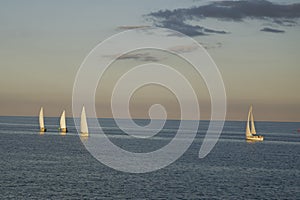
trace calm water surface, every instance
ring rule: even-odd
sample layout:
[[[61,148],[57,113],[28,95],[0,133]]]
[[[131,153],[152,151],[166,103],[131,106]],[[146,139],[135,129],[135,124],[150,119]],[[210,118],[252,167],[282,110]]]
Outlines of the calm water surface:
[[[202,160],[197,157],[208,124],[206,121],[200,123],[200,127],[196,138],[186,153],[174,163],[163,169],[154,172],[143,174],[133,174],[116,171],[102,164],[92,157],[85,148],[77,135],[72,118],[67,120],[70,132],[65,136],[59,135],[57,127],[59,118],[46,118],[45,123],[49,132],[39,136],[38,117],[0,117],[0,199],[14,198],[21,199],[72,199],[76,198],[117,199],[250,199],[300,199],[300,135],[297,131],[300,127],[300,123],[289,123],[257,122],[256,127],[259,133],[265,136],[265,141],[261,143],[246,143],[244,139],[245,122],[226,122],[225,126],[220,139],[210,154]],[[127,150],[137,152],[149,152],[166,145],[173,137],[178,126],[178,121],[169,121],[161,132],[152,139],[134,139],[126,135],[118,129],[111,119],[105,119],[100,121],[105,132],[115,144]],[[147,121],[140,120],[136,122],[144,125]]]

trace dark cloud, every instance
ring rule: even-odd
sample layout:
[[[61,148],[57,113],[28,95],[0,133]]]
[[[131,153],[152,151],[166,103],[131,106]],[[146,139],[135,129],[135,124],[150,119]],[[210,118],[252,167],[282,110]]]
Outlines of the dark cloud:
[[[155,17],[168,19],[172,17],[176,17],[182,21],[190,19],[199,19],[207,17],[241,21],[246,18],[258,18],[262,19],[267,18],[281,18],[292,19],[300,17],[300,3],[295,4],[283,5],[277,4],[264,0],[246,0],[242,1],[223,1],[213,2],[207,5],[196,7],[180,9],[176,9],[171,11],[167,10],[150,13],[150,15]]]
[[[155,25],[176,30],[191,36],[202,35],[206,35],[211,33],[224,34],[228,32],[210,29],[196,25],[191,25],[186,22],[189,20],[200,20],[206,18],[215,18],[224,20],[241,21],[248,18],[255,19],[267,20],[282,26],[294,26],[297,18],[300,18],[300,3],[290,4],[278,4],[263,0],[243,0],[239,1],[218,1],[209,3],[209,4],[196,7],[171,10],[161,10],[157,12],[153,12],[148,15],[155,23]]]
[[[215,30],[207,28],[197,25],[191,25],[184,22],[174,17],[172,17],[172,18],[160,21],[161,22],[156,21],[155,25],[159,27],[167,28],[178,31],[189,36],[196,36],[203,35],[207,35],[211,33],[226,34],[227,32],[225,31]]]
[[[158,56],[153,56],[149,53],[138,53],[134,54],[132,53],[130,54],[126,54],[119,57],[118,58],[118,59],[127,60],[133,60],[147,62],[157,62],[161,60],[161,58],[156,57]]]
[[[260,30],[264,32],[280,33],[284,33],[286,31],[283,30],[275,29],[267,27],[264,28]]]
[[[121,54],[107,55],[103,55],[103,57],[108,58],[106,57],[118,60],[133,60],[145,62],[158,62],[164,59],[164,57],[152,55],[151,53],[147,52],[143,53],[137,53]]]
[[[182,33],[190,36],[205,35],[205,34],[202,29],[204,29],[203,28],[199,26],[195,26],[187,24],[182,21],[175,19],[170,19],[166,20],[161,22],[162,23],[157,23],[156,26],[160,27],[167,28],[178,31]]]
[[[143,25],[122,25],[124,26],[119,26],[118,29],[127,30],[135,29],[142,28],[148,28],[151,26]]]
[[[203,28],[204,32],[208,33],[212,33],[225,34],[229,32],[216,30],[205,28]]]
[[[287,19],[274,19],[273,22],[279,25],[284,26],[290,26],[288,27],[295,26],[297,23],[295,21]]]

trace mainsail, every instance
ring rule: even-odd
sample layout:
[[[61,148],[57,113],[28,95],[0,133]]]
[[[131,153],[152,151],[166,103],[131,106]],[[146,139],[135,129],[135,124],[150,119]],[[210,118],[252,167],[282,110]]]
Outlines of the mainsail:
[[[251,134],[254,135],[256,134],[255,124],[254,123],[254,119],[253,115],[252,106],[251,107]]]
[[[46,130],[44,124],[44,120],[43,107],[41,107],[39,115],[39,120],[40,128],[40,132],[45,132]]]
[[[60,127],[59,128],[61,132],[66,133],[67,131],[66,118],[66,114],[65,110],[64,110],[61,115],[60,117],[60,121],[59,124],[60,122]]]
[[[88,133],[88,128],[86,116],[85,109],[83,105],[81,116],[81,120],[80,125],[81,134],[85,134],[86,136]]]
[[[248,113],[248,117],[246,127],[246,137],[251,136],[252,136],[250,128],[250,122],[249,124],[251,113],[252,115],[252,106],[251,106]]]
[[[65,110],[64,110],[61,116],[60,121],[60,128],[61,130],[66,129],[66,123],[65,114]]]

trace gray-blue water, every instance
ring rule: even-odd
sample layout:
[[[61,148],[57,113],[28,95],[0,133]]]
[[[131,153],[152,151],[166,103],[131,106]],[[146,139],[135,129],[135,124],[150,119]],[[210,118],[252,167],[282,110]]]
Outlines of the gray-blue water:
[[[300,123],[256,122],[257,131],[265,137],[265,141],[260,143],[246,143],[244,138],[245,122],[226,122],[223,132],[217,144],[208,156],[203,159],[198,159],[198,154],[208,122],[201,122],[197,136],[190,148],[181,158],[167,167],[157,171],[143,174],[133,174],[116,171],[100,163],[90,155],[77,135],[72,119],[67,119],[68,126],[70,131],[65,137],[58,134],[58,118],[46,118],[45,123],[49,132],[39,136],[38,120],[36,117],[0,117],[0,199],[12,198],[23,199],[33,198],[40,199],[72,199],[76,198],[117,199],[250,199],[300,199],[300,135],[297,131],[300,127]],[[127,150],[138,152],[152,151],[165,145],[172,139],[179,121],[169,121],[162,131],[152,139],[140,140],[124,135],[115,125],[111,119],[103,119],[100,123],[109,137],[114,143]],[[141,120],[137,122],[144,125],[146,121]]]

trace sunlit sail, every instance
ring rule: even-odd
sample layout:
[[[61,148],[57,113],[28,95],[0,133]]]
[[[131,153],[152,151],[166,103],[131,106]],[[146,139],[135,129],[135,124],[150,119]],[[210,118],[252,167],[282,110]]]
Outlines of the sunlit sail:
[[[40,128],[40,132],[46,132],[46,129],[44,125],[44,120],[43,107],[41,107],[39,115],[39,120]]]
[[[64,110],[61,115],[60,120],[60,128],[59,129],[61,133],[67,133],[68,131],[66,125],[65,110]]]
[[[85,110],[84,106],[83,106],[81,115],[80,130],[81,134],[79,135],[83,136],[87,136],[89,135],[88,131],[88,127],[87,122]]]

